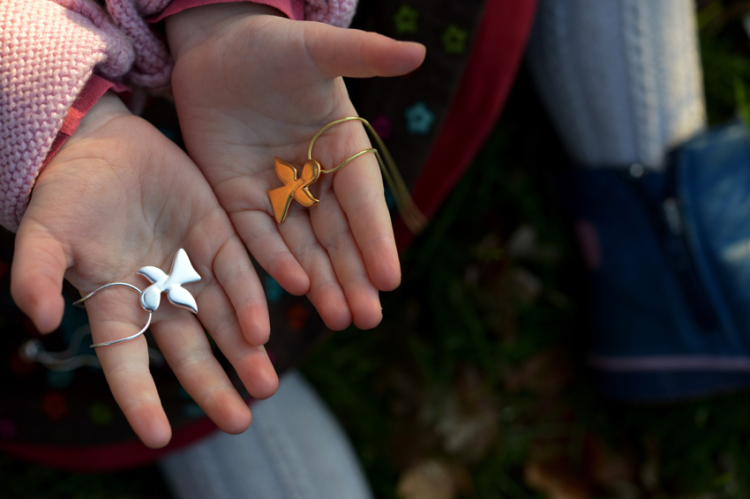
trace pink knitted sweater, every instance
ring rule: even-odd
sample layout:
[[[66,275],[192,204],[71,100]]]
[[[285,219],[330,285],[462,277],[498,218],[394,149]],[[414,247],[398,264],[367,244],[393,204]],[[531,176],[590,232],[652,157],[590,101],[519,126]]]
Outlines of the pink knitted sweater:
[[[172,62],[167,48],[148,26],[146,19],[154,20],[188,7],[230,0],[106,0],[107,10],[102,9],[92,0],[1,0],[0,5],[0,225],[12,231],[17,229],[28,203],[35,180],[74,102],[95,72],[110,80],[122,81],[132,85],[156,89],[166,87],[169,83]],[[357,0],[304,0],[304,18],[347,27],[353,16]],[[284,0],[253,0],[257,3],[279,6]],[[286,14],[294,17],[294,5]],[[303,0],[285,0],[289,5]]]

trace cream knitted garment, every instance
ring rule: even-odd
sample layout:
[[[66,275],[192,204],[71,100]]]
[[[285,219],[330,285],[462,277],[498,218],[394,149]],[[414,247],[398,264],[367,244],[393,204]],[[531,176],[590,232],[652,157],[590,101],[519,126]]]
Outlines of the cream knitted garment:
[[[540,0],[533,32],[527,52],[527,60],[541,97],[571,158],[579,165],[597,167],[626,167],[636,162],[647,168],[660,169],[665,166],[668,151],[702,130],[706,123],[694,1],[687,0]]]

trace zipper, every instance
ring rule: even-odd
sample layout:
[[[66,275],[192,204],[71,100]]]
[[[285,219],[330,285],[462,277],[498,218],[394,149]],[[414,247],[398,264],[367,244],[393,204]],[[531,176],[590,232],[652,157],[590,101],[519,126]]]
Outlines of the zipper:
[[[647,179],[651,174],[632,175],[632,167],[628,180],[645,199],[651,208],[656,230],[660,237],[667,261],[672,268],[687,304],[700,328],[705,332],[714,332],[719,329],[720,323],[701,281],[686,234],[680,202],[675,192],[674,172],[664,172],[663,177],[663,189],[652,190]]]

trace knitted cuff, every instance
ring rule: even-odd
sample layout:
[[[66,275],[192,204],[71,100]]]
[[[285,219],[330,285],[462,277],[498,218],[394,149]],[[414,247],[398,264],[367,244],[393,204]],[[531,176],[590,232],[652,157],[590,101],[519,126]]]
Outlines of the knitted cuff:
[[[304,19],[321,22],[341,27],[349,27],[356,10],[357,0],[248,0],[255,3],[267,5],[277,8],[292,19],[302,19],[302,12],[304,9]],[[137,0],[142,4],[152,5],[157,3],[160,9],[149,9],[150,15],[155,16],[148,21],[154,22],[186,9],[185,5],[190,3],[189,7],[226,2],[230,0]]]
[[[172,68],[172,61],[166,46],[149,27],[149,20],[163,18],[173,0],[106,0],[108,10],[115,23],[132,41],[136,54],[135,63],[127,78],[129,82],[139,86],[161,89],[168,87]],[[346,27],[351,23],[356,7],[356,0],[306,0],[304,9],[305,19],[323,22],[337,26]],[[283,6],[287,1],[273,0],[260,0],[256,3]],[[301,10],[297,4],[294,14],[298,15]],[[192,2],[197,5],[202,2]],[[205,3],[216,3],[207,1]]]
[[[118,77],[125,73],[133,61],[132,45],[109,22],[105,13],[91,0],[63,0],[56,2],[32,0],[15,0],[11,2],[0,2],[0,145],[0,225],[12,231],[16,230],[27,205],[36,178],[68,111],[97,66],[102,73],[109,77]]]
[[[213,4],[235,2],[239,0],[172,0],[170,4],[160,13],[153,17],[148,18],[146,22],[153,23],[158,22],[172,15],[174,15],[188,9]],[[277,9],[291,19],[300,20],[304,18],[304,0],[246,0],[258,4],[267,5]]]
[[[349,27],[356,10],[357,0],[306,0],[305,5],[305,20],[316,21],[340,27]]]
[[[63,123],[52,144],[42,165],[42,169],[47,165],[62,147],[67,140],[75,133],[85,115],[90,111],[99,100],[106,92],[111,90],[120,94],[129,93],[130,89],[123,84],[113,81],[111,81],[94,74],[87,83],[66,114]]]

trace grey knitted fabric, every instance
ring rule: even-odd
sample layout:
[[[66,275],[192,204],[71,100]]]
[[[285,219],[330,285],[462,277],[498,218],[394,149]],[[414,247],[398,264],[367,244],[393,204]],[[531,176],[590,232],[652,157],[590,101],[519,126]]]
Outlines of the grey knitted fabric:
[[[623,166],[636,163],[653,168],[662,168],[667,151],[705,127],[705,112],[694,8],[692,0],[541,0],[528,51],[528,61],[537,87],[564,144],[573,160],[585,166]]]
[[[290,372],[283,377],[278,392],[271,398],[253,405],[253,423],[247,431],[240,435],[230,435],[219,432],[161,460],[159,465],[177,499],[371,499],[372,496],[356,455],[338,422],[311,387],[298,372]]]

